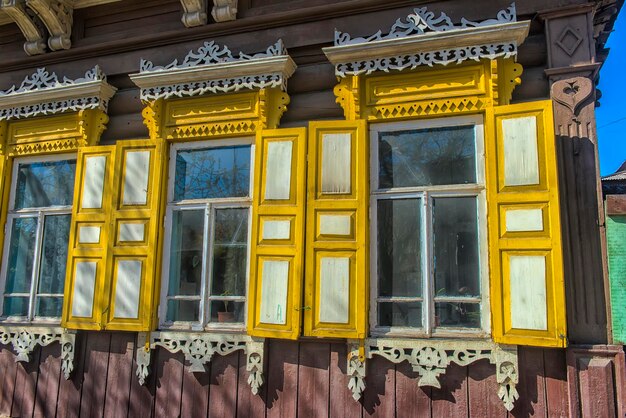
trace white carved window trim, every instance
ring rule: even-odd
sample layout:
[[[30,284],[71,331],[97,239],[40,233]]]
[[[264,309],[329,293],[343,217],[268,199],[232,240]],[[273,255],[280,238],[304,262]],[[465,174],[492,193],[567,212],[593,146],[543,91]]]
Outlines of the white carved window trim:
[[[204,333],[163,331],[150,333],[138,333],[136,359],[137,366],[136,373],[140,384],[144,385],[150,372],[151,350],[160,347],[172,353],[181,352],[190,365],[189,370],[193,372],[206,372],[205,366],[210,363],[215,355],[224,356],[240,350],[246,354],[246,369],[249,375],[247,380],[253,394],[257,395],[263,383],[265,340],[244,335],[231,334]]]
[[[43,233],[45,217],[51,215],[71,215],[73,206],[53,206],[14,210],[19,164],[39,162],[50,162],[68,160],[76,160],[76,154],[61,154],[54,155],[14,158],[12,166],[9,202],[4,230],[5,236],[2,257],[2,265],[0,269],[0,316],[3,311],[9,252],[12,230],[12,221],[17,218],[37,218],[37,229],[34,256],[34,263],[29,296],[28,317],[0,317],[1,322],[16,324],[27,324],[31,323],[43,325],[59,325],[61,317],[35,317],[35,307],[41,260],[41,252],[43,241]]]
[[[488,250],[487,230],[484,143],[484,125],[482,116],[478,115],[374,124],[370,124],[370,220],[370,331],[372,336],[397,337],[445,338],[451,337],[487,338],[490,333]],[[472,329],[454,328],[433,330],[432,324],[434,316],[434,279],[431,274],[433,270],[432,219],[432,197],[473,197],[477,197],[478,219],[479,257],[481,297],[472,299],[480,299],[481,329]],[[422,312],[423,328],[398,327],[378,327],[378,282],[377,201],[394,198],[421,198],[421,220],[427,225],[422,225],[421,242],[424,248],[428,247],[427,251],[422,251],[422,266],[425,270],[422,275]],[[404,130],[474,125],[475,141],[476,184],[441,186],[430,186],[390,189],[378,189],[378,137],[380,132]]]
[[[254,163],[255,147],[253,138],[235,138],[231,139],[204,141],[172,144],[168,172],[168,200],[166,212],[161,291],[161,302],[158,309],[160,329],[164,330],[197,331],[205,330],[218,332],[223,331],[244,333],[246,329],[250,255],[251,246],[252,202],[254,179]],[[244,323],[209,323],[211,272],[212,259],[214,214],[216,208],[248,208],[247,255],[245,287],[245,296],[236,301],[243,301]],[[250,145],[250,179],[248,197],[208,199],[174,201],[174,189],[176,162],[176,155],[179,150],[202,149],[241,145]],[[205,211],[205,227],[202,253],[204,254],[202,261],[203,265],[200,301],[200,322],[186,322],[182,321],[170,322],[166,321],[168,292],[173,212],[177,210],[195,210],[201,209]]]
[[[41,347],[57,342],[61,345],[61,369],[66,380],[69,379],[71,373],[74,367],[75,339],[77,335],[73,332],[69,332],[63,328],[53,327],[8,327],[0,326],[0,344],[7,346],[11,345],[16,355],[16,361],[23,362],[29,362],[31,354],[37,345]]]
[[[447,368],[450,364],[455,363],[460,366],[467,366],[475,362],[485,359],[496,366],[496,380],[498,384],[498,390],[497,395],[502,401],[506,410],[510,411],[514,408],[514,403],[519,397],[516,387],[519,381],[519,372],[517,346],[498,345],[490,341],[482,340],[462,340],[454,342],[450,340],[427,340],[377,339],[373,338],[362,341],[356,340],[348,340],[347,361],[348,388],[352,393],[354,399],[358,401],[361,397],[366,387],[367,359],[372,359],[375,355],[380,356],[395,364],[407,361],[419,376],[416,383],[419,386],[429,386],[441,388],[439,377],[446,372]]]

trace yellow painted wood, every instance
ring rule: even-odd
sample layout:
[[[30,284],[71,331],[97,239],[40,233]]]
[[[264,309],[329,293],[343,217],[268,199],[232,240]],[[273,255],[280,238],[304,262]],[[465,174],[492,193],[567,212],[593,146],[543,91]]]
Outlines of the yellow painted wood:
[[[102,316],[108,305],[107,298],[103,291],[106,278],[105,274],[107,259],[107,244],[109,240],[109,216],[112,204],[108,191],[112,188],[114,163],[116,150],[115,146],[82,147],[78,152],[76,168],[72,215],[68,247],[68,256],[64,294],[64,302],[61,326],[74,329],[97,330],[102,329]],[[81,261],[89,261],[96,262],[96,276],[93,308],[91,317],[76,317],[72,316],[73,292],[75,281],[75,264]],[[89,182],[85,182],[86,162],[89,157],[105,156],[106,160],[102,204],[102,208],[82,208],[82,199],[86,187],[89,187]],[[100,242],[96,244],[79,244],[79,230],[80,226],[100,226]]]
[[[368,254],[369,240],[368,209],[369,189],[369,164],[366,121],[361,120],[355,121],[329,121],[311,122],[309,126],[306,235],[305,298],[305,306],[312,308],[304,311],[304,336],[333,337],[361,339],[366,337],[369,300]],[[344,324],[320,322],[320,261],[322,257],[343,257],[350,258],[349,301],[349,320]],[[328,134],[346,134],[350,136],[351,150],[350,161],[344,161],[350,168],[350,192],[342,194],[322,193],[322,149],[323,137]],[[354,235],[344,236],[317,234],[319,219],[324,214],[351,216]]]
[[[62,325],[69,328],[97,330],[148,331],[153,328],[158,297],[158,279],[160,270],[159,237],[162,233],[162,203],[160,197],[163,191],[164,171],[163,151],[166,143],[156,143],[145,140],[119,141],[115,145],[84,148],[79,150],[71,228]],[[116,274],[117,260],[138,260],[142,262],[142,271],[138,317],[134,319],[115,317]],[[146,205],[124,205],[123,198],[127,154],[133,151],[149,151],[150,159]],[[97,269],[93,314],[91,318],[72,317],[72,297],[75,284],[74,275],[75,263],[81,261],[96,261]],[[89,185],[85,180],[85,161],[87,157],[105,155],[107,159],[102,208],[96,209],[82,208],[82,196]],[[134,242],[119,241],[119,232],[121,223],[140,223],[145,225],[143,241]],[[101,226],[100,242],[96,244],[82,244],[77,241],[80,226]]]
[[[257,133],[255,145],[255,155],[250,273],[248,296],[248,319],[247,323],[248,333],[253,336],[295,339],[300,335],[301,320],[304,247],[305,188],[306,178],[306,128],[301,128],[262,130]],[[273,324],[261,322],[261,303],[263,279],[263,261],[289,261],[288,289],[285,324]],[[287,142],[292,143],[291,173],[288,200],[266,199],[268,152],[269,144]],[[267,240],[263,238],[264,223],[268,221],[285,221],[290,221],[290,233],[288,239]]]
[[[553,347],[565,347],[567,343],[566,332],[565,300],[561,234],[555,140],[553,124],[552,102],[548,100],[489,108],[486,115],[486,169],[489,235],[490,286],[493,340],[500,343]],[[512,256],[546,256],[546,264],[547,330],[513,329],[511,318],[511,300],[508,259]],[[505,185],[502,122],[508,118],[536,117],[537,125],[539,180],[538,184],[518,186]],[[542,209],[544,230],[533,232],[511,232],[505,230],[505,209]]]
[[[157,143],[145,140],[117,141],[115,168],[111,199],[112,205],[109,217],[110,227],[107,260],[107,285],[104,291],[108,298],[108,308],[103,319],[105,323],[104,328],[108,330],[147,331],[151,329],[153,314],[157,306],[159,283],[158,276],[160,260],[158,240],[162,233],[161,191],[165,173],[163,153],[166,145],[164,141]],[[139,310],[138,319],[115,318],[115,299],[117,283],[117,263],[121,260],[138,260],[142,262],[142,271]],[[140,152],[149,151],[149,172],[146,204],[124,204],[123,199],[127,157],[129,152]],[[124,223],[139,223],[144,225],[144,240],[136,242],[120,241],[120,225]]]

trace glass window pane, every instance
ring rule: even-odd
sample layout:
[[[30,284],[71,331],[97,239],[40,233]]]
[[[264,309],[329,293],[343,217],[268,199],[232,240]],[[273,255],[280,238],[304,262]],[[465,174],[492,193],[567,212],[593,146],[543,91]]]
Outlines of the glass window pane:
[[[244,319],[244,302],[236,301],[212,301],[210,305],[210,322],[225,323],[243,323]]]
[[[18,165],[17,174],[15,200],[15,209],[55,206],[72,206],[74,183],[74,177],[76,162],[75,160],[61,160],[59,161],[50,161],[27,163],[22,163]]]
[[[170,251],[169,281],[168,296],[185,295],[193,295],[200,296],[202,281],[202,263],[203,257],[204,235],[205,209],[198,210],[185,210],[173,212],[172,227],[172,233]]]
[[[220,296],[245,296],[247,271],[248,213],[248,208],[230,208],[215,210],[214,232],[212,286],[211,295]]]
[[[480,328],[480,305],[475,303],[438,302],[440,303],[435,303],[435,327],[452,327],[475,328]]]
[[[435,277],[435,297],[442,296],[480,296],[478,226],[476,197],[460,197],[458,198],[433,198],[434,273]]]
[[[186,150],[179,150],[176,154],[175,183],[174,200],[234,197],[243,197],[249,195],[250,177],[250,146],[231,146],[214,148]]]
[[[62,315],[63,297],[37,297],[36,310],[35,316],[40,317],[59,317]]]
[[[422,327],[422,302],[405,302],[401,303],[397,302],[382,302],[378,304],[378,324],[381,326],[390,326],[413,327],[419,328]]]
[[[59,294],[63,294],[67,260],[68,246],[71,215],[65,215],[45,216],[40,273],[38,288],[38,293]]]
[[[28,314],[29,297],[5,297],[4,300],[2,316],[21,316],[26,317]]]
[[[34,262],[34,255],[36,243],[37,224],[38,224],[37,218],[30,217],[28,218],[14,218],[12,225],[7,266],[5,293],[30,293],[31,282]]]
[[[378,288],[379,296],[397,296],[418,297],[422,295],[421,249],[420,238],[421,225],[420,216],[420,207],[421,199],[394,199],[392,200],[379,200],[377,216],[378,220],[377,226],[378,230]]]
[[[384,132],[379,133],[378,147],[379,167],[379,185],[380,189],[399,187],[413,187],[417,186],[472,183],[476,183],[475,139],[474,126],[456,126],[450,127]]]
[[[191,322],[199,322],[199,301],[195,300],[190,301],[188,300],[170,300],[167,301],[167,311],[166,320],[170,322],[180,321]]]

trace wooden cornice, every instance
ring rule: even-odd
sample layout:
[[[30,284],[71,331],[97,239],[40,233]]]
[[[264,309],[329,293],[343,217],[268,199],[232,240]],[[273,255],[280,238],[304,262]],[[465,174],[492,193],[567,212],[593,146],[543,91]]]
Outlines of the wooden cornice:
[[[391,8],[410,7],[415,7],[431,2],[427,0],[390,0],[383,2],[379,0],[349,0],[330,4],[238,19],[217,24],[208,24],[185,29],[159,32],[150,32],[144,35],[104,42],[93,45],[76,46],[69,50],[58,51],[53,54],[47,54],[36,58],[26,57],[13,60],[6,60],[0,61],[0,72],[5,72],[31,68],[44,65],[50,65],[106,55],[128,52],[137,50],[139,45],[141,49],[159,47],[193,41],[212,39],[240,33],[259,31],[317,21],[339,18],[358,14],[385,11]],[[518,5],[518,16],[534,15],[536,11],[545,6],[545,1],[539,0],[526,0]],[[566,0],[567,5],[586,3],[586,0]],[[328,33],[329,42],[334,34]]]

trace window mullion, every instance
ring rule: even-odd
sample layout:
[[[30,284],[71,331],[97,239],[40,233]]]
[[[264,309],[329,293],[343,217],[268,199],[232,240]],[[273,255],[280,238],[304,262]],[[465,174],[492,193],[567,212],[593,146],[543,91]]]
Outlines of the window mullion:
[[[427,335],[431,335],[432,331],[432,311],[433,307],[432,272],[432,258],[431,260],[432,249],[431,212],[431,207],[430,196],[428,192],[424,192],[422,196],[421,217],[423,228],[422,227],[423,261],[423,273],[422,277],[423,289],[423,318],[424,330]]]
[[[203,270],[202,274],[203,286],[201,287],[200,316],[202,323],[202,327],[206,326],[209,321],[209,315],[210,305],[208,295],[209,297],[213,278],[213,246],[215,226],[213,223],[215,219],[214,213],[215,207],[210,203],[206,203],[205,215],[204,246],[205,244],[204,253]]]
[[[35,308],[36,292],[38,286],[41,261],[40,259],[42,251],[43,241],[43,231],[45,219],[45,214],[40,210],[37,217],[38,219],[36,235],[36,241],[34,256],[33,260],[34,264],[31,280],[31,285],[29,303],[28,320],[33,320]]]

